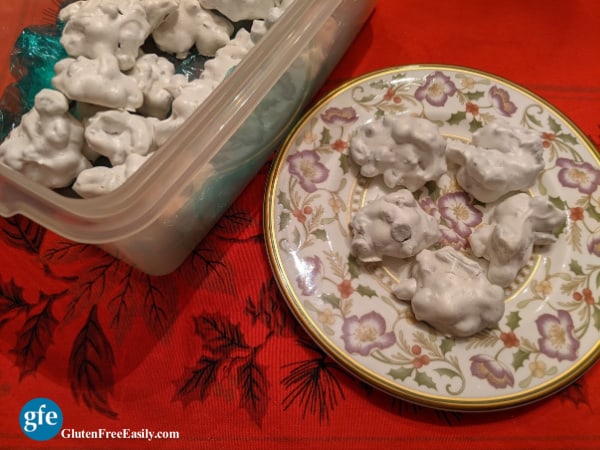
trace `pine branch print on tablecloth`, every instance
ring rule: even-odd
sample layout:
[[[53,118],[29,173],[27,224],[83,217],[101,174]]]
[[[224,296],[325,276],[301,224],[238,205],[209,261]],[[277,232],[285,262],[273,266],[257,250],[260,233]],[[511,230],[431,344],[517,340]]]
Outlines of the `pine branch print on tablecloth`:
[[[287,364],[285,368],[291,368],[290,373],[281,381],[287,392],[283,400],[283,406],[285,411],[296,405],[302,409],[302,416],[305,417],[309,414],[317,416],[321,423],[330,421],[330,414],[338,405],[340,401],[345,399],[344,391],[336,373],[341,371],[338,365],[334,362],[320,349],[310,341],[301,338],[299,344],[317,354],[314,358]]]

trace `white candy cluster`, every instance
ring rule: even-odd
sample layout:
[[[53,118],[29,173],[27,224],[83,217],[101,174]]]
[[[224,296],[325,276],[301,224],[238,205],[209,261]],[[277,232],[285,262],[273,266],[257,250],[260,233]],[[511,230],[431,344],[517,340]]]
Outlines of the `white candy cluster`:
[[[65,22],[61,43],[69,56],[56,64],[52,85],[57,90],[45,89],[36,96],[34,108],[23,116],[22,121],[0,146],[0,162],[24,174],[29,178],[47,187],[58,188],[70,186],[82,197],[93,197],[116,189],[174,133],[253,47],[280,16],[292,0],[80,0],[60,10],[59,19]],[[210,57],[198,79],[188,80],[184,75],[176,74],[174,65],[163,55],[143,52],[142,47],[151,37],[158,50],[184,59],[194,46],[200,55]],[[252,20],[251,30],[242,28],[234,35],[234,21]],[[110,167],[92,167],[93,160],[101,154],[110,161]],[[69,112],[69,102],[75,102],[81,120],[76,120]]]
[[[405,189],[401,189],[367,204],[354,215],[351,222],[351,227],[353,232],[352,251],[361,261],[368,262],[381,261],[384,256],[407,258],[415,255],[422,250],[440,241],[441,235],[437,221],[419,207],[411,192]]]
[[[217,10],[231,20],[236,22],[243,20],[263,18],[267,16],[271,8],[281,5],[281,1],[273,0],[247,0],[241,2],[237,0],[200,0],[200,2],[204,8]]]
[[[557,238],[552,232],[563,226],[566,220],[564,213],[554,207],[546,197],[531,197],[523,192],[507,198],[494,207],[488,222],[474,230],[469,239],[474,256],[482,257],[489,261],[487,275],[492,283],[505,287],[510,285],[515,279],[520,269],[529,261],[535,245],[547,245],[555,242]]]
[[[20,125],[13,130],[8,137],[0,146],[0,161],[13,169],[22,173],[32,180],[51,188],[58,188],[66,186],[81,172],[91,167],[91,163],[82,154],[81,149],[83,145],[83,126],[68,113],[68,102],[64,95],[54,90],[45,89],[36,95],[34,108],[22,117]]]
[[[554,233],[566,223],[565,214],[544,197],[532,197],[522,191],[531,187],[544,166],[541,140],[534,132],[500,121],[490,123],[473,134],[472,144],[451,141],[447,145],[432,122],[407,115],[396,115],[363,125],[351,141],[350,154],[363,176],[372,177],[383,175],[384,184],[392,189],[402,188],[366,204],[355,213],[350,224],[353,233],[351,252],[362,262],[377,262],[386,257],[408,259],[412,265],[409,277],[393,287],[394,296],[410,302],[416,319],[425,321],[443,333],[459,337],[469,336],[497,323],[504,313],[504,289],[514,282],[519,272],[528,262],[536,245],[547,245],[557,241]],[[441,236],[437,222],[420,208],[411,194],[429,181],[436,181],[447,169],[447,164],[455,171],[458,184],[473,197],[482,202],[498,202],[489,206],[488,220],[470,235],[471,258],[448,246],[434,251],[428,248],[438,242]]]
[[[412,268],[412,278],[407,281],[405,286],[394,294],[405,299],[411,299],[411,306],[416,319],[427,322],[444,334],[460,337],[470,336],[478,331],[495,324],[502,318],[505,309],[504,302],[504,292],[501,287],[493,284],[487,279],[482,268],[478,263],[451,247],[445,247],[434,251],[426,249],[419,253]]]
[[[542,142],[538,134],[532,130],[512,126],[504,121],[495,121],[473,133],[472,144],[455,141],[450,141],[447,150],[448,161],[459,166],[457,173],[457,179],[463,189],[473,197],[482,202],[492,202],[513,191],[525,190],[532,186],[537,176],[544,167]]]
[[[350,154],[352,158],[361,168],[361,174],[366,177],[373,177],[383,173],[383,182],[391,189],[402,185],[413,192],[424,186],[426,182],[438,179],[447,169],[445,156],[446,150],[446,142],[440,134],[436,125],[426,119],[414,117],[407,114],[394,116],[386,116],[382,120],[369,123],[360,128],[350,143]]]

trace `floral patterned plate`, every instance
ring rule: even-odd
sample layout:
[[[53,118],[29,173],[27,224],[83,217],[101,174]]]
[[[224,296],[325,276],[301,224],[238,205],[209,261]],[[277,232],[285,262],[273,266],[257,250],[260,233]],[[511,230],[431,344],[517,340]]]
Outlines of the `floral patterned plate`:
[[[301,323],[318,344],[343,366],[363,380],[391,394],[421,404],[445,409],[486,410],[510,407],[539,399],[572,382],[594,363],[600,354],[600,174],[598,158],[590,142],[567,118],[539,97],[505,80],[473,70],[448,66],[405,66],[372,73],[352,81],[331,93],[312,109],[293,131],[274,163],[267,190],[265,220],[269,257],[284,297]],[[500,118],[537,131],[544,142],[546,166],[530,194],[546,196],[568,216],[567,225],[560,231],[558,242],[537,252],[506,292],[506,313],[497,326],[465,339],[452,339],[415,320],[409,304],[395,299],[391,292],[391,284],[401,282],[407,263],[391,259],[375,265],[363,265],[351,256],[349,222],[352,214],[366,202],[389,191],[379,179],[363,179],[348,154],[349,141],[357,128],[366,122],[395,113],[409,113],[435,121],[444,137],[469,141],[473,132],[487,123]],[[449,245],[469,253],[468,236],[485,218],[487,206],[472,200],[448,174],[414,194],[424,209],[438,219],[443,233],[442,245]]]

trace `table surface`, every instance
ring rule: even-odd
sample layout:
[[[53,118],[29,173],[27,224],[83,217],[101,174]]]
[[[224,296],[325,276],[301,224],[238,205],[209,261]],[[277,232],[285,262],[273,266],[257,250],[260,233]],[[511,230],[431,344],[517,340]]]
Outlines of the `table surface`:
[[[147,448],[445,448],[600,448],[600,367],[595,366],[569,387],[535,403],[503,411],[480,413],[450,412],[431,409],[387,396],[349,375],[318,348],[296,323],[274,284],[265,249],[262,219],[262,200],[270,164],[265,166],[208,236],[177,271],[165,277],[149,277],[91,246],[79,245],[59,260],[51,256],[65,247],[65,239],[22,218],[0,219],[0,400],[0,446],[7,448],[32,447]],[[600,148],[600,4],[596,0],[464,1],[379,0],[376,10],[327,81],[319,96],[355,76],[390,66],[424,63],[458,65],[485,71],[513,81],[547,100],[571,119],[596,146]],[[65,428],[76,430],[129,430],[179,431],[179,440],[66,440],[59,437],[39,444],[22,435],[17,418],[24,403],[35,397],[48,397],[61,406]],[[28,5],[16,12],[9,1],[0,2],[0,59],[6,60],[16,36],[25,24],[48,22],[56,10],[57,0],[22,1]],[[11,82],[10,73],[0,73],[0,88]]]

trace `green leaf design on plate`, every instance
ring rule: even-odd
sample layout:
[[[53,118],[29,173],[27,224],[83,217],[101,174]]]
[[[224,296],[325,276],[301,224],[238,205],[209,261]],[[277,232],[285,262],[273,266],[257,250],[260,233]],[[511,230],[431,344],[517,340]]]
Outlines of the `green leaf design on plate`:
[[[474,132],[483,127],[483,126],[482,122],[475,119],[473,119],[469,124],[469,128],[470,132]]]
[[[297,247],[301,246],[300,245],[301,239],[301,235],[298,229],[299,228],[295,228],[293,232],[292,239],[293,237],[292,241],[295,245]]]
[[[518,311],[512,311],[507,317],[506,324],[508,328],[514,331],[514,330],[518,328],[521,320],[521,317]]]
[[[441,340],[440,349],[444,355],[445,355],[452,350],[455,344],[455,343],[454,339],[446,338],[445,338]]]
[[[321,241],[326,242],[328,241],[328,237],[327,233],[325,229],[316,229],[318,230],[314,230],[311,234]]]
[[[331,134],[329,129],[327,128],[323,128],[321,135],[320,145],[329,145],[331,141]]]
[[[554,206],[558,209],[564,211],[566,208],[566,203],[561,198],[557,197],[553,197],[549,196],[548,198],[549,200],[552,204]]]
[[[572,273],[573,273],[576,275],[584,275],[584,272],[580,264],[575,260],[571,260],[569,267]]]
[[[565,221],[562,225],[554,230],[553,230],[552,234],[557,238],[564,232],[567,227],[568,223],[568,221]]]
[[[355,290],[361,295],[369,297],[369,298],[377,296],[377,292],[371,288],[367,286],[363,285],[358,285],[357,289]]]
[[[519,368],[523,367],[525,361],[529,358],[531,353],[519,349],[513,356],[513,360],[512,365],[515,370],[519,369]]]
[[[370,102],[374,100],[376,96],[374,95],[368,95],[356,100],[359,103],[366,103]]]
[[[594,325],[597,330],[600,330],[600,308],[599,308],[596,306],[594,306],[593,316],[594,320]]]
[[[454,370],[446,368],[438,368],[433,370],[438,373],[441,376],[446,376],[450,378],[460,377],[461,375],[457,372]]]
[[[291,217],[290,213],[286,212],[282,212],[280,216],[280,222],[279,231],[283,231],[289,224],[291,219]]]
[[[388,375],[395,379],[403,381],[407,378],[412,374],[413,370],[412,368],[408,368],[400,367],[402,368],[391,369],[388,373]]]
[[[548,199],[553,206],[557,209],[564,211],[568,208],[568,206],[562,198],[558,197],[550,197],[549,195]],[[562,225],[553,231],[552,234],[557,237],[561,235],[563,231],[567,228],[567,221],[565,221]]]
[[[548,125],[549,127],[555,135],[558,134],[561,129],[561,127],[559,123],[550,115],[548,118]]]
[[[452,114],[448,120],[447,123],[453,125],[457,125],[461,122],[466,119],[466,112],[464,111],[459,111],[457,112]]]
[[[473,92],[467,92],[463,93],[466,98],[472,101],[475,101],[480,99],[485,95],[484,92],[480,91],[477,91]]]
[[[346,174],[349,172],[351,164],[350,163],[350,159],[349,155],[344,153],[345,154],[341,154],[339,160],[340,166],[344,174]]]
[[[434,181],[430,181],[425,184],[425,187],[429,196],[432,200],[437,200],[440,196],[441,191],[439,186],[437,182]]]
[[[436,390],[437,390],[437,387],[432,378],[424,372],[416,371],[415,377],[414,378],[418,385],[421,386],[425,386],[431,389]]]
[[[589,215],[590,217],[598,222],[600,222],[600,212],[595,208],[593,204],[589,203],[585,210]]]
[[[379,90],[381,90],[388,87],[388,84],[386,80],[382,79],[379,80],[374,82],[370,82],[369,86],[374,89]]]
[[[278,201],[283,207],[284,208],[288,210],[292,210],[291,202],[290,201],[287,195],[282,191],[280,191],[278,195]]]
[[[539,120],[534,116],[530,114],[526,114],[527,119],[530,121],[535,125],[539,127],[541,127],[541,124]]]
[[[356,257],[352,255],[349,255],[348,260],[348,269],[351,276],[354,279],[358,278],[361,272],[360,264]]]
[[[569,144],[573,145],[577,145],[578,143],[577,139],[572,135],[567,133],[562,133],[557,135],[557,138]]]
[[[324,294],[319,297],[319,298],[332,306],[337,309],[340,309],[340,305],[341,299],[334,294]]]

